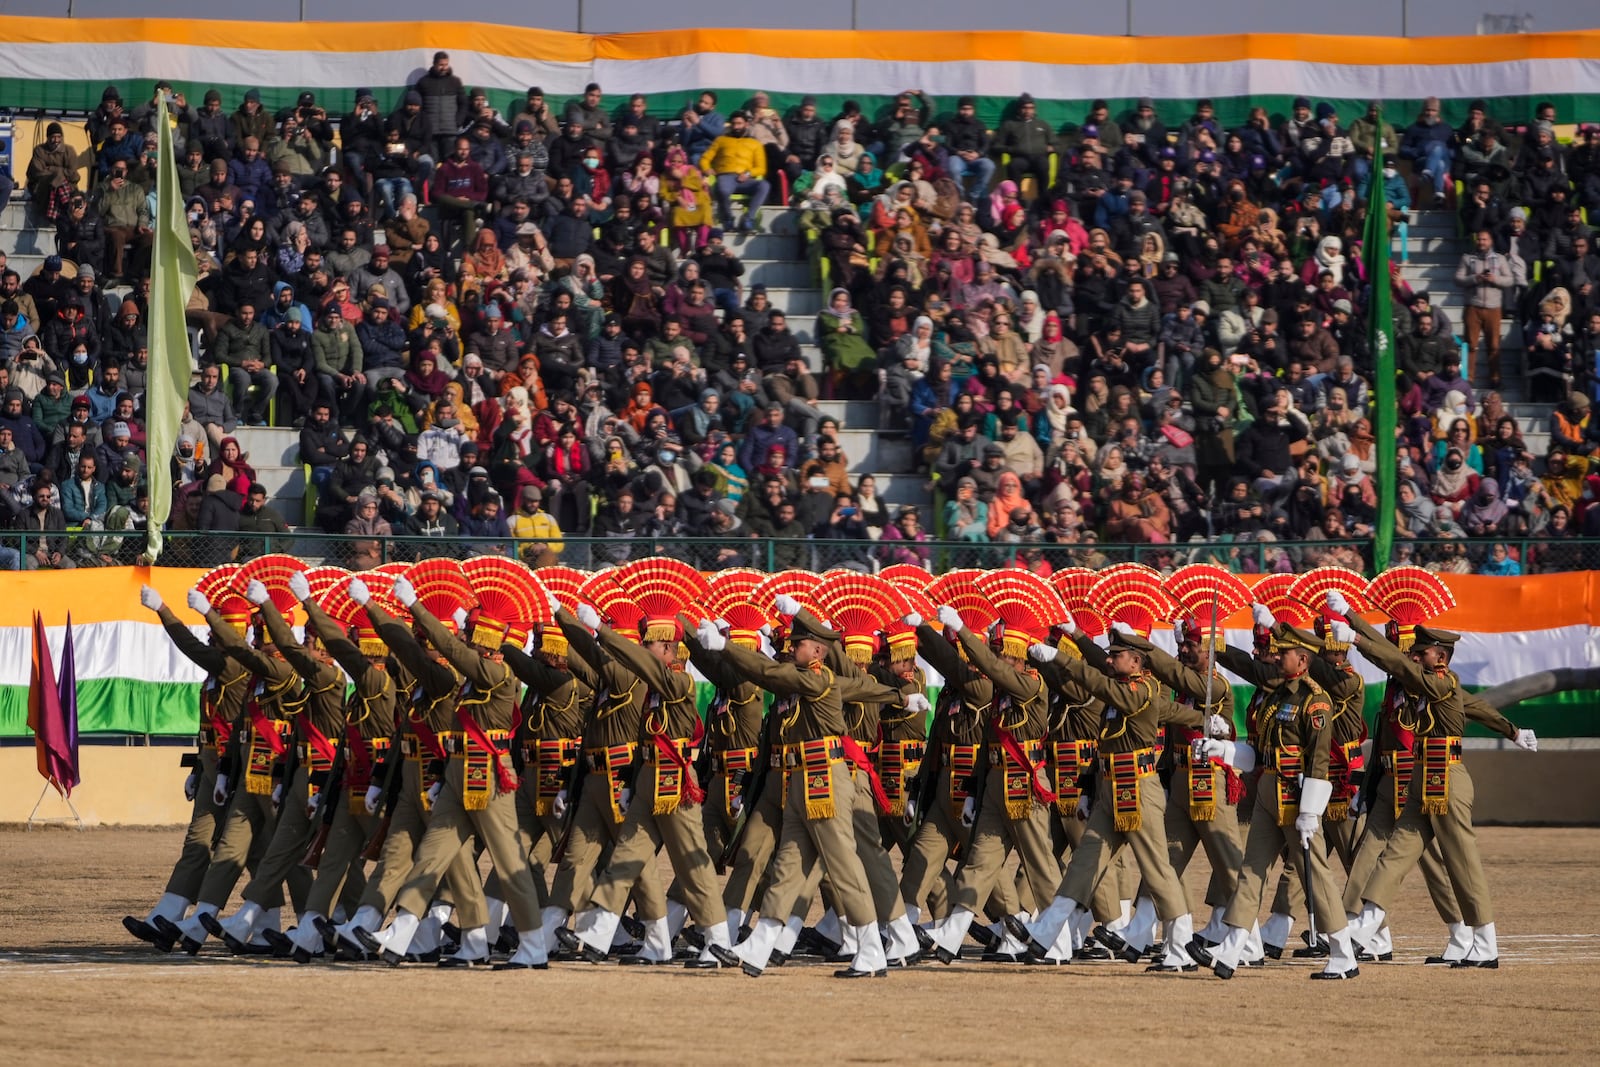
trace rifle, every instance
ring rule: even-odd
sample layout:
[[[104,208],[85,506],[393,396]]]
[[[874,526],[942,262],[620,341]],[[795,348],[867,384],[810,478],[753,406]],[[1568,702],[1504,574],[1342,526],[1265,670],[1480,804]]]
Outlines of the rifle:
[[[722,874],[735,859],[745,833],[751,808],[759,801],[770,773],[771,756],[773,741],[773,717],[779,702],[775,701],[763,721],[757,753],[757,766],[747,779],[741,794],[742,803],[726,845],[715,863],[717,873]]]
[[[329,770],[322,792],[321,819],[318,830],[305,856],[300,862],[300,866],[313,870],[317,870],[330,834],[344,774],[348,741],[347,736],[342,734],[333,766]]]
[[[390,747],[384,775],[384,811],[377,827],[361,855],[362,861],[375,861],[379,859],[392,821],[392,817],[400,796],[402,777],[401,772],[405,759],[400,751],[398,735]]]
[[[948,682],[941,690],[939,703],[935,710],[932,728],[928,735],[923,758],[908,790],[915,803],[916,812],[909,834],[914,838],[921,825],[936,802],[939,777],[941,771],[948,728],[947,724],[951,687]]]

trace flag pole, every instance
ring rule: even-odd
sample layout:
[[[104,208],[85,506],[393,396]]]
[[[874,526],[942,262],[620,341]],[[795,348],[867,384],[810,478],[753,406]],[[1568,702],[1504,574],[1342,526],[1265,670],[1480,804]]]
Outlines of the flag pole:
[[[1377,448],[1376,469],[1378,500],[1375,525],[1372,570],[1375,575],[1390,566],[1395,524],[1397,461],[1397,411],[1396,360],[1390,273],[1390,237],[1383,179],[1385,148],[1382,135],[1382,111],[1375,118],[1376,133],[1363,238],[1363,258],[1370,290],[1367,325],[1369,348],[1373,358]]]

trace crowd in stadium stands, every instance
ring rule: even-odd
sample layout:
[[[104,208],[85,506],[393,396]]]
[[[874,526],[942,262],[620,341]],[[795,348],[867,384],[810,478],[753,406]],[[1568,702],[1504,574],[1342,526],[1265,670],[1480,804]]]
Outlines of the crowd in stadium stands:
[[[1600,450],[1600,261],[1585,213],[1600,210],[1600,126],[1559,142],[1550,103],[1528,116],[1490,116],[1481,102],[1453,129],[1430,99],[1415,117],[1296,99],[1287,117],[1257,109],[1232,129],[1202,100],[1191,115],[1165,114],[1149,99],[1114,117],[1100,101],[1059,129],[1023,94],[990,130],[967,98],[940,101],[910,90],[873,115],[850,102],[830,117],[810,97],[781,114],[762,92],[737,103],[703,91],[674,116],[643,96],[548,100],[537,87],[508,115],[462,81],[442,52],[388,115],[365,89],[338,101],[309,93],[274,115],[251,90],[230,110],[219,92],[173,99],[178,176],[202,279],[188,308],[199,368],[176,456],[142,455],[157,99],[124,100],[113,86],[86,121],[92,152],[76,154],[52,124],[22,179],[37,224],[54,228],[57,251],[35,275],[0,279],[0,470],[14,526],[58,535],[29,541],[28,567],[104,561],[69,548],[65,527],[142,524],[148,461],[177,482],[172,528],[270,533],[284,528],[231,434],[239,424],[295,426],[319,496],[315,523],[331,533],[524,538],[546,559],[566,536],[875,539],[865,562],[927,562],[927,539],[1027,545],[1022,562],[1047,569],[1039,545],[1299,542],[1296,550],[1249,554],[1249,567],[1361,564],[1378,516],[1373,367],[1365,317],[1374,282],[1393,288],[1400,379],[1398,539],[1460,539],[1416,554],[1435,568],[1499,573],[1564,565],[1559,539],[1600,534],[1595,453]],[[1372,181],[1396,224],[1427,210],[1457,213],[1468,247],[1454,276],[1467,308],[1459,324],[1401,277],[1365,278],[1360,236]],[[867,476],[853,481],[821,399],[877,400],[884,438],[909,438],[915,472],[937,488],[938,513],[884,505]],[[766,239],[809,265],[827,297],[814,321],[787,319],[737,255],[765,203],[797,211],[798,236]],[[1525,393],[1555,402],[1548,456],[1531,456],[1500,396],[1501,338],[1514,321],[1526,345]],[[820,348],[822,372],[812,375],[797,328]],[[751,561],[738,550],[717,550],[707,567]],[[1527,559],[1500,539],[1543,538]]]

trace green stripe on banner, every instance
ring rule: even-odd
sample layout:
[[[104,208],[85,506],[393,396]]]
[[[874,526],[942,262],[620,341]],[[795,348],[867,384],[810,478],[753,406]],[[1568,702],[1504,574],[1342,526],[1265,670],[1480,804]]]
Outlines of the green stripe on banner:
[[[79,730],[81,734],[102,733],[156,734],[181,736],[195,734],[198,728],[199,685],[191,683],[133,681],[122,679],[80,680],[78,688]],[[27,726],[28,686],[0,686],[0,738],[32,736]]]
[[[300,91],[312,90],[330,115],[342,115],[353,108],[353,88],[243,84],[173,80],[174,89],[196,103],[213,87],[223,94],[224,110],[231,113],[249,89],[259,89],[263,107],[270,112],[295,105]],[[0,78],[0,99],[16,109],[91,110],[99,105],[106,80],[81,81],[10,78]],[[1505,119],[1530,114],[1536,101],[1554,102],[1560,115],[1588,115],[1600,109],[1600,95],[1548,93],[1539,95],[1488,97],[1485,101],[1490,113]],[[1213,96],[1217,121],[1230,128],[1244,123],[1252,106],[1266,107],[1275,127],[1291,111],[1295,94],[1264,94],[1256,96]],[[650,93],[650,113],[661,119],[675,119],[705,88],[716,92],[720,100],[733,101],[723,112],[742,105],[758,87],[685,86],[682,90]],[[825,121],[837,114],[846,100],[855,100],[870,117],[888,113],[895,97],[845,91],[814,93],[819,114]],[[1039,117],[1058,127],[1081,122],[1092,98],[1068,100],[1037,98]],[[1015,105],[1015,96],[979,96],[974,99],[979,117],[994,129]],[[1173,130],[1193,113],[1199,98],[1161,98],[1156,101],[1162,120]],[[525,91],[485,87],[490,103],[508,117],[526,104]],[[1442,119],[1453,126],[1465,121],[1470,97],[1442,99]],[[119,80],[125,99],[144,103],[153,91],[153,79]],[[1320,97],[1316,101],[1332,103],[1346,119],[1365,114],[1367,99]],[[1385,110],[1409,123],[1420,110],[1421,99],[1387,99]],[[385,113],[397,106],[406,87],[373,85],[374,96]],[[772,92],[771,105],[782,113],[799,105],[803,93]],[[1113,118],[1132,112],[1137,98],[1105,97]],[[939,115],[954,114],[955,96],[935,97]],[[549,100],[554,111],[582,97]],[[632,90],[624,83],[615,92],[625,94]]]

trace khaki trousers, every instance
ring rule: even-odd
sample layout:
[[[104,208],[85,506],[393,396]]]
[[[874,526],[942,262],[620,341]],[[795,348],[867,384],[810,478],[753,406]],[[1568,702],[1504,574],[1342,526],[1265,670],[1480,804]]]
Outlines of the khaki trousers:
[[[715,773],[708,788],[706,801],[701,807],[707,854],[712,858],[713,866],[725,850],[733,829],[733,820],[727,813],[727,776],[721,773]],[[667,899],[682,904],[686,904],[680,878],[675,878],[666,891]]]
[[[850,772],[856,786],[856,797],[852,811],[856,852],[862,864],[879,922],[892,922],[905,915],[905,905],[891,859],[883,846],[878,828],[879,813],[868,776],[859,770]],[[804,920],[809,914],[813,896],[823,884],[821,867],[813,867],[804,890],[791,910],[791,916]],[[837,906],[830,886],[825,896],[829,906]]]
[[[1299,834],[1293,825],[1278,827],[1275,798],[1276,780],[1271,774],[1263,774],[1256,792],[1255,808],[1249,824],[1237,891],[1229,905],[1224,920],[1230,926],[1248,929],[1256,922],[1263,900],[1267,875],[1280,856],[1285,858],[1285,876],[1298,881],[1305,854],[1301,847]],[[1316,927],[1320,933],[1334,933],[1346,927],[1346,916],[1329,868],[1327,851],[1319,819],[1318,830],[1310,845],[1310,877],[1315,898]]]
[[[1108,875],[1114,852],[1125,843],[1129,846],[1144,882],[1145,889],[1154,901],[1159,918],[1166,922],[1187,914],[1189,910],[1182,884],[1172,869],[1165,832],[1165,796],[1158,776],[1151,774],[1138,781],[1141,822],[1139,830],[1120,831],[1115,828],[1111,777],[1100,773],[1088,825],[1081,843],[1074,851],[1055,896],[1067,897],[1081,904],[1091,901],[1103,873]]]
[[[1225,906],[1230,902],[1237,888],[1238,873],[1243,857],[1237,808],[1225,800],[1225,771],[1214,765],[1212,769],[1214,796],[1218,798],[1214,819],[1197,821],[1191,817],[1189,767],[1180,765],[1174,773],[1165,819],[1170,858],[1174,872],[1181,878],[1198,847],[1204,848],[1212,871],[1204,901],[1212,907]]]
[[[1356,845],[1359,835],[1359,816],[1347,815],[1345,819],[1337,821],[1324,820],[1324,833],[1331,853],[1338,857],[1347,877],[1354,859]]]
[[[956,880],[947,865],[953,851],[967,843],[969,830],[952,815],[948,772],[940,772],[932,808],[925,813],[902,863],[901,892],[906,903],[920,907],[925,898],[928,904],[922,918],[941,920],[948,914],[954,898]],[[1002,898],[1003,914],[1015,914],[1015,886],[1001,878],[995,886],[995,892]]]
[[[634,886],[647,870],[655,872],[657,851],[665,846],[692,921],[703,930],[727,918],[717,888],[712,860],[707,850],[701,807],[681,800],[673,812],[655,814],[655,776],[652,763],[642,767],[629,807],[612,851],[610,861],[591,894],[590,905],[621,915]],[[665,917],[664,894],[648,902],[636,900],[636,918],[647,921]],[[659,911],[648,911],[658,898],[663,904]]]
[[[1472,927],[1482,926],[1494,921],[1489,892],[1472,822],[1473,784],[1464,764],[1454,763],[1447,770],[1448,803],[1445,815],[1423,815],[1420,783],[1412,785],[1405,807],[1364,893],[1365,899],[1388,911],[1406,875],[1421,858],[1430,842],[1437,840],[1461,913],[1461,921]]]
[[[1358,913],[1374,872],[1393,834],[1396,822],[1394,810],[1394,781],[1392,773],[1385,773],[1375,794],[1372,810],[1366,814],[1363,832],[1349,870],[1343,904],[1347,913]],[[1441,920],[1448,926],[1461,921],[1460,909],[1436,839],[1428,843],[1418,861],[1430,898]]]
[[[1004,769],[996,767],[987,776],[970,852],[956,877],[953,903],[975,913],[997,885],[1011,880],[1002,877],[1005,860],[1012,848],[1019,853],[1022,873],[1035,901],[1049,902],[1061,879],[1061,869],[1051,844],[1050,829],[1051,809],[1030,798],[1027,816],[1020,819],[1011,819],[1006,810]],[[1018,910],[1034,910],[1024,906],[1019,896]]]
[[[853,927],[876,923],[877,915],[867,877],[855,847],[853,808],[855,789],[847,764],[836,760],[829,765],[835,812],[831,817],[812,819],[806,816],[807,775],[802,767],[789,774],[788,792],[770,884],[760,906],[761,916],[777,919],[790,915],[818,860],[832,885],[842,917]]]
[[[746,797],[745,805],[755,804],[746,812],[746,823],[723,891],[723,901],[727,911],[736,909],[748,913],[770,886],[768,875],[771,860],[776,851],[778,839],[784,819],[783,775],[779,769],[769,769],[760,796],[755,798]]]
[[[624,824],[615,822],[609,798],[607,774],[591,772],[580,795],[565,853],[558,866],[547,903],[570,914],[588,904],[594,892],[597,877],[609,866],[611,856]],[[640,917],[660,917],[666,914],[666,900],[656,866],[652,863],[643,865],[632,887],[632,898]],[[640,801],[636,796],[630,804],[630,809]]]
[[[213,800],[218,761],[215,749],[208,745],[200,750],[196,793],[183,845],[164,891],[190,901],[196,900],[210,861],[211,853],[224,821],[226,811]]]
[[[244,900],[262,905],[265,898],[276,889],[281,902],[281,886],[291,873],[297,871],[320,824],[320,810],[315,824],[307,815],[306,808],[309,791],[309,772],[304,766],[297,768],[283,795],[268,844],[242,895]]]
[[[272,807],[270,795],[249,794],[241,783],[233,797],[203,880],[197,902],[211,904],[220,910],[230,896],[244,869],[257,870],[270,841],[277,816]],[[297,911],[309,890],[311,881],[309,873],[296,864],[285,876]],[[265,889],[257,903],[266,911],[284,905],[283,878]]]
[[[324,796],[323,804],[337,801],[338,806],[304,911],[325,916],[332,915],[335,899],[346,902],[346,908],[353,916],[354,912],[347,902],[354,900],[358,902],[365,890],[364,862],[361,857],[372,834],[377,828],[379,817],[368,815],[362,799],[352,800],[347,791],[341,790],[339,795],[332,797]]]
[[[484,844],[496,869],[500,872],[514,927],[520,934],[540,929],[538,894],[527,857],[517,836],[515,796],[511,793],[492,795],[486,809],[469,811],[463,807],[464,756],[451,757],[428,827],[417,849],[415,864],[397,898],[396,907],[414,916],[422,916],[447,873],[475,834]]]
[[[425,834],[431,814],[422,808],[420,764],[408,758],[401,767],[401,789],[377,866],[368,879],[358,906],[370,906],[381,914],[387,913],[412,870],[417,850]],[[444,890],[437,894],[438,901],[454,905],[456,924],[463,929],[474,929],[488,924],[488,912],[482,882],[478,872],[473,845],[470,841],[447,870]]]

